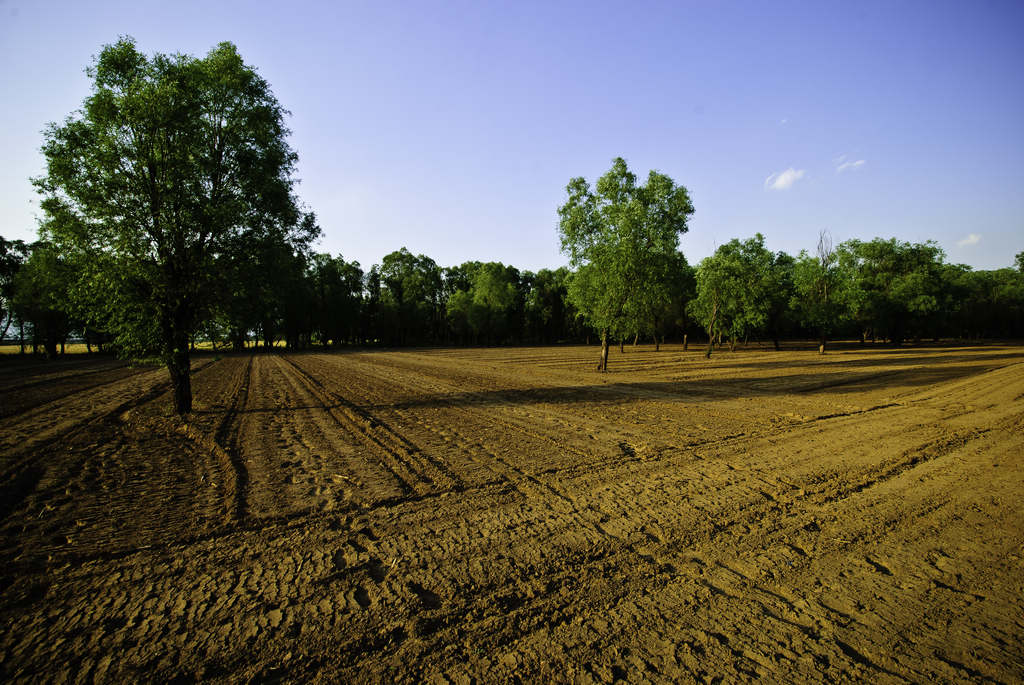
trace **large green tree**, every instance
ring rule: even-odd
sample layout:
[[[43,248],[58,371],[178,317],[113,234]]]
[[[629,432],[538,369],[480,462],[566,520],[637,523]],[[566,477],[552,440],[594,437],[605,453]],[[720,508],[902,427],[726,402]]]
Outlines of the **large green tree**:
[[[687,190],[666,175],[652,170],[645,185],[639,185],[622,158],[615,158],[611,169],[598,180],[593,190],[583,177],[572,178],[567,187],[568,199],[558,210],[561,247],[576,270],[568,283],[568,298],[588,323],[600,332],[602,344],[599,368],[606,372],[609,335],[620,338],[651,328],[657,312],[664,310],[670,291],[670,269],[678,249],[679,235],[687,231],[687,219],[694,211]]]
[[[180,54],[147,56],[139,52],[133,40],[126,38],[104,47],[87,72],[94,84],[80,111],[45,131],[46,174],[34,181],[45,198],[43,235],[84,272],[71,295],[81,294],[84,284],[102,282],[112,288],[110,300],[118,311],[106,311],[110,327],[123,343],[147,337],[154,328],[160,353],[173,381],[175,411],[183,414],[191,410],[189,336],[208,312],[209,299],[219,291],[217,262],[246,235],[254,241],[267,232],[315,231],[315,223],[303,219],[293,192],[293,171],[297,156],[288,143],[283,111],[265,79],[243,61],[233,44],[223,42],[202,58]]]

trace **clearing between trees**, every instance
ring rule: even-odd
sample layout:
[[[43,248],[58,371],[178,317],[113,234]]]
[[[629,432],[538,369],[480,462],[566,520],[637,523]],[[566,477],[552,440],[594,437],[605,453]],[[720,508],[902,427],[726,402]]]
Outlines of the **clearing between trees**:
[[[86,358],[49,363],[5,358],[0,365],[0,673],[4,682],[154,679],[443,682],[727,680],[1018,681],[1024,678],[1024,504],[1024,347],[1007,345],[889,349],[842,348],[820,358],[815,351],[724,351],[711,358],[672,345],[613,350],[610,374],[595,373],[593,347],[317,352],[193,358],[194,411],[183,420],[172,414],[167,370]]]

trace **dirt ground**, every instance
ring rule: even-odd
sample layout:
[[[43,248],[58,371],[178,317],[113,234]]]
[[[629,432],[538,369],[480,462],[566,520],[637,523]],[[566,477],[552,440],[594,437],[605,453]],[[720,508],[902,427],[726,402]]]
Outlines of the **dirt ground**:
[[[130,681],[605,682],[743,681],[1020,682],[1024,675],[1024,346],[988,345],[972,347],[842,348],[821,357],[809,350],[703,353],[678,347],[613,349],[609,374],[596,373],[597,347],[384,351],[198,357],[194,363],[195,411],[186,423],[171,416],[166,371],[87,357],[53,363],[0,361],[0,681]]]

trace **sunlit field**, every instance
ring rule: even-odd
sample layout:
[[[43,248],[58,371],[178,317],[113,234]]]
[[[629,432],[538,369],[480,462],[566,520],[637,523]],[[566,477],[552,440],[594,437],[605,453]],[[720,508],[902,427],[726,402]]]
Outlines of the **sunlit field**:
[[[1008,345],[863,350],[851,345],[822,356],[810,350],[717,352],[707,361],[700,350],[648,346],[612,351],[609,374],[593,372],[596,347],[455,349],[207,355],[194,360],[195,411],[184,421],[169,412],[167,371],[81,355],[49,364],[27,359],[0,366],[2,467],[3,667],[29,677],[114,680],[192,678],[232,681],[273,678],[420,682],[427,680],[700,680],[715,672],[730,680],[1015,680],[1022,677],[1024,514],[1019,495],[1024,466],[1024,348]]]

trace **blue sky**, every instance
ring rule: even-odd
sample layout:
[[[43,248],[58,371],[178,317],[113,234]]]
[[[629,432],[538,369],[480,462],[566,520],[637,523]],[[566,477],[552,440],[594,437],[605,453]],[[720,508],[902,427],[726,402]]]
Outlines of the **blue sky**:
[[[270,82],[281,104],[290,111],[291,143],[300,156],[298,193],[325,230],[318,249],[361,261],[365,269],[402,245],[448,266],[468,260],[499,261],[534,270],[567,263],[558,250],[556,210],[571,176],[595,180],[620,155],[640,177],[654,167],[689,188],[696,211],[680,246],[693,264],[727,240],[762,232],[772,250],[813,249],[820,229],[828,229],[837,243],[850,238],[894,237],[910,241],[937,240],[952,260],[982,269],[1008,267],[1024,245],[1024,3],[1020,2],[561,2],[141,2],[64,2],[0,0],[0,93],[4,102],[0,142],[0,236],[32,239],[39,207],[28,178],[42,172],[41,129],[78,108],[90,89],[83,70],[104,45],[131,34],[142,51],[202,54],[226,39]]]

